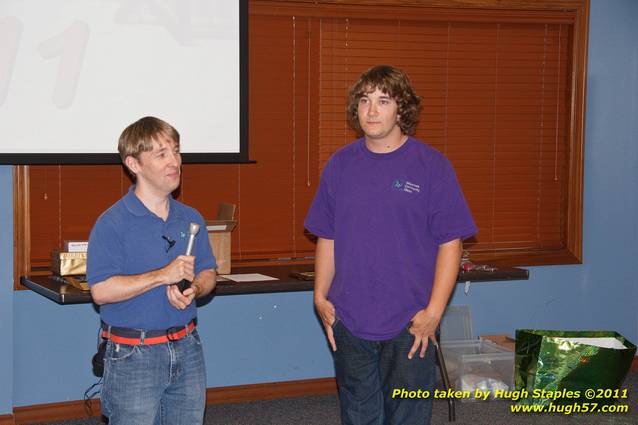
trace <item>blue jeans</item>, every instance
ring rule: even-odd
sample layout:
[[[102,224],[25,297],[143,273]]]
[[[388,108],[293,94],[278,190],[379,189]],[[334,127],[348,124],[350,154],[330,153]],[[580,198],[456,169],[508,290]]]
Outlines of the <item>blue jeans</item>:
[[[205,405],[205,368],[202,348],[196,329],[182,339],[154,345],[123,345],[108,340],[105,355],[105,368],[101,399],[103,414],[109,418],[109,425],[200,425],[203,421]]]
[[[421,359],[417,353],[410,361],[407,356],[415,338],[405,329],[395,338],[385,341],[369,341],[353,336],[338,319],[333,326],[334,336],[337,348],[334,354],[336,378],[338,386],[342,420],[343,425],[422,425],[430,423],[432,411],[432,397],[410,399],[392,398],[393,389],[420,390],[434,391],[435,355],[432,343],[428,344],[425,358]]]

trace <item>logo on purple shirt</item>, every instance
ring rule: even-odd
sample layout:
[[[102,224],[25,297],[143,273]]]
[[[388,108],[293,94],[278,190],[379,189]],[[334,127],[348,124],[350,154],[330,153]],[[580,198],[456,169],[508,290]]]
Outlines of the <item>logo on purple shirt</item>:
[[[401,191],[408,193],[419,193],[420,191],[420,185],[407,181],[403,184],[399,179],[393,181],[392,186],[393,189]]]

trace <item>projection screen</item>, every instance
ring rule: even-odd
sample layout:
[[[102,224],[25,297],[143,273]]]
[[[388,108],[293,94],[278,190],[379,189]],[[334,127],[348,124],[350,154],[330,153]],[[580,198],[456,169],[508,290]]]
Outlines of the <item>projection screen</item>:
[[[184,162],[244,162],[248,161],[247,120],[247,0],[1,0],[0,8],[0,164],[68,163],[114,163],[120,161],[116,153],[119,134],[129,124],[144,116],[156,116],[172,124],[180,133]]]

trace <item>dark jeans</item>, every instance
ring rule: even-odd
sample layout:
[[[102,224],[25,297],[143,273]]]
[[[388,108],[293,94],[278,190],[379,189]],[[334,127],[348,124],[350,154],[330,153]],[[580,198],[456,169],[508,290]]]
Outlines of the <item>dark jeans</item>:
[[[423,390],[432,393],[434,385],[435,366],[435,355],[432,343],[428,344],[425,358],[421,359],[417,353],[410,361],[407,356],[415,338],[405,329],[395,338],[385,341],[370,341],[361,339],[351,334],[338,319],[333,327],[337,350],[334,354],[336,378],[338,386],[342,420],[343,425],[420,425],[429,424],[432,412],[432,395],[426,398],[392,398],[393,389],[403,389],[410,391]]]

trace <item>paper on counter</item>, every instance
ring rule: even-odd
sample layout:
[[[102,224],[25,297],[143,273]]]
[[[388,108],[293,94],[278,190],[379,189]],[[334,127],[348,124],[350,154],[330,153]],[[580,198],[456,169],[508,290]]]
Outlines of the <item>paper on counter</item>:
[[[247,282],[266,281],[279,280],[277,278],[257,273],[248,273],[246,274],[233,274],[223,275],[223,277],[229,280],[237,282]]]

